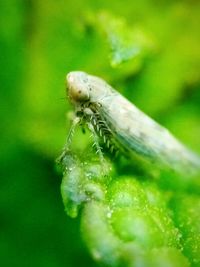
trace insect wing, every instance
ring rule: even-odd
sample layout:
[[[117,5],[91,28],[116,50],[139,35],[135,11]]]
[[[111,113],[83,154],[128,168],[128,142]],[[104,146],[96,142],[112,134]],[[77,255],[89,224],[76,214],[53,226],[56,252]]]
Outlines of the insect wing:
[[[176,143],[172,137],[170,138],[167,130],[159,125],[137,108],[130,102],[125,98],[116,92],[115,94],[111,94],[103,98],[101,102],[101,108],[99,111],[112,133],[119,147],[125,151],[125,153],[134,155],[136,154],[146,158],[149,161],[155,162],[153,161],[161,162],[165,165],[168,165],[167,158],[165,154],[166,148],[164,147],[166,143],[164,140],[168,137],[172,143]],[[171,146],[170,151],[177,147],[177,143],[176,146]]]

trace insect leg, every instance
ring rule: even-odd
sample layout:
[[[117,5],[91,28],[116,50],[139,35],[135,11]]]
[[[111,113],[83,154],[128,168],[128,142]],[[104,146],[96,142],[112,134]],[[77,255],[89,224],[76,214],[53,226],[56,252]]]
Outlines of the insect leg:
[[[95,147],[96,145],[97,153],[99,154],[100,158],[103,158],[103,155],[102,150],[99,144],[98,139],[98,135],[97,135],[93,126],[92,123],[88,122],[87,123],[88,129],[91,131],[94,142]]]
[[[110,171],[110,169],[105,159],[104,158],[103,154],[102,149],[99,144],[98,136],[91,122],[87,122],[87,125],[92,134],[92,136],[94,140],[94,146],[96,147],[98,155],[99,155],[100,161],[102,168],[102,173],[105,177]]]
[[[80,117],[75,117],[73,121],[72,120],[72,125],[69,131],[66,141],[61,154],[57,159],[56,162],[58,163],[62,163],[62,162],[66,155],[69,151],[70,146],[72,141],[72,138],[74,134],[76,126],[80,123],[81,119]]]
[[[102,168],[102,173],[105,177],[109,172],[110,170],[106,161],[104,158],[102,151],[102,149],[99,144],[98,136],[91,122],[87,122],[87,125],[92,134],[92,136],[94,140],[94,146],[95,146],[97,150],[97,154],[99,155],[100,161]]]

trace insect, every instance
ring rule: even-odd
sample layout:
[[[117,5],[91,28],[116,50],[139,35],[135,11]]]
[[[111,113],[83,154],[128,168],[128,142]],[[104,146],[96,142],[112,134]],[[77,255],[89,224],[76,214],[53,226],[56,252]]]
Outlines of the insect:
[[[81,71],[73,71],[68,74],[66,78],[67,86],[67,93],[70,100],[75,108],[76,117],[73,122],[63,153],[67,150],[72,138],[75,127],[80,123],[86,123],[92,134],[98,151],[103,158],[99,141],[104,143],[112,152],[118,150],[133,161],[138,160],[146,164],[156,166],[160,169],[169,169],[180,173],[189,174],[194,174],[200,170],[200,158],[182,144],[166,129],[145,114],[102,79],[88,74]]]

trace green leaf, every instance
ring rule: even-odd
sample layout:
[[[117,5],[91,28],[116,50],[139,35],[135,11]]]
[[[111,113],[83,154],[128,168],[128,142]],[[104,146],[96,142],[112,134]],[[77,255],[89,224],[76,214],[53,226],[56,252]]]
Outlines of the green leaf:
[[[183,251],[185,255],[189,256],[188,257],[191,261],[195,267],[199,266],[200,262],[200,253],[199,255],[200,247],[200,222],[199,218],[200,210],[200,200],[198,196],[191,195],[185,196],[187,195],[179,195],[179,197],[175,197],[173,200],[174,216],[176,225],[178,226],[182,234]]]
[[[170,210],[167,207],[167,198],[162,196],[158,188],[150,183],[139,181],[136,177],[130,176],[117,176],[111,169],[112,165],[106,160],[102,163],[98,157],[91,154],[81,158],[68,152],[61,163],[63,169],[64,175],[61,187],[61,191],[66,212],[70,217],[76,217],[80,209],[82,235],[91,254],[94,259],[106,265],[113,266],[137,266],[140,261],[143,267],[148,261],[151,267],[158,266],[162,260],[161,256],[156,259],[154,255],[161,254],[169,266],[178,266],[178,261],[182,262],[183,266],[189,266],[189,262],[182,253],[181,234],[178,228],[176,228],[170,214]]]

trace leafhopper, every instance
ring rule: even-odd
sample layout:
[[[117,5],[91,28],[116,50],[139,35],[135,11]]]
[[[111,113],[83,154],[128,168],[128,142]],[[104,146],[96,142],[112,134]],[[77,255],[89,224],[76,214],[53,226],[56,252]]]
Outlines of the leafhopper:
[[[81,71],[73,71],[68,74],[66,78],[67,88],[67,94],[72,104],[74,105],[76,117],[73,122],[61,159],[70,145],[75,127],[80,123],[85,123],[88,127],[92,134],[98,151],[101,157],[103,157],[99,143],[104,143],[111,151],[119,151],[131,160],[135,161],[138,160],[142,163],[149,164],[161,169],[166,169],[185,174],[195,174],[200,171],[200,158],[194,153],[187,148],[180,142],[165,128],[160,125],[140,110],[133,104],[102,79],[88,74]]]

